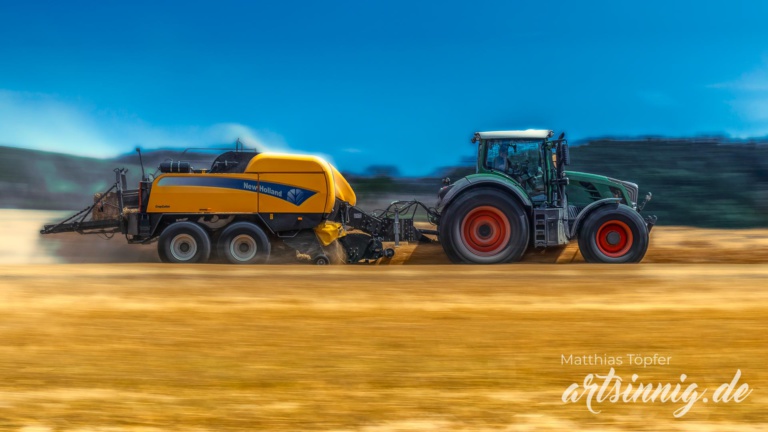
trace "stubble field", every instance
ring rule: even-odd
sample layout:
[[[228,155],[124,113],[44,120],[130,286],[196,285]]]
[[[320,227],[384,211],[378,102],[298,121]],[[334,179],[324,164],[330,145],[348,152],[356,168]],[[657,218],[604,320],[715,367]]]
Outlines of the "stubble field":
[[[660,227],[656,232],[646,264],[619,266],[581,264],[576,249],[529,255],[523,264],[486,267],[442,265],[439,245],[404,246],[391,265],[342,265],[319,268],[303,264],[238,267],[216,264],[184,266],[155,264],[153,251],[138,249],[137,255],[114,254],[115,264],[59,264],[19,262],[0,266],[0,431],[134,431],[191,430],[347,431],[710,430],[766,430],[768,399],[768,347],[763,339],[768,329],[768,279],[766,233],[757,230],[729,232]],[[623,358],[614,370],[627,382],[634,373],[639,383],[679,384],[682,374],[709,398],[720,384],[730,382],[738,369],[753,392],[742,403],[697,402],[685,416],[675,419],[672,414],[685,403],[594,403],[600,414],[589,413],[584,400],[565,405],[560,397],[571,383],[581,383],[589,373],[606,374],[610,364],[564,364],[563,357]],[[86,241],[75,235],[76,240],[61,240],[50,262],[70,262],[89,257],[89,249],[67,243]],[[670,357],[670,364],[645,367],[629,364],[629,355]],[[28,252],[35,259],[49,246],[39,243]]]

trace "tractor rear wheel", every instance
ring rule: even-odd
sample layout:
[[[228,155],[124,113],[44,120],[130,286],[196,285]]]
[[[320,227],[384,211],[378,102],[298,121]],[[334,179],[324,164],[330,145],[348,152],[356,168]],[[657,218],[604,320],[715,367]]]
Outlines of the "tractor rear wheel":
[[[271,246],[268,238],[265,232],[258,226],[249,222],[237,222],[226,227],[222,232],[217,243],[218,255],[227,262],[234,264],[250,264],[263,263],[267,261],[271,252]]]
[[[199,263],[207,261],[211,252],[211,245],[210,238],[206,230],[199,225],[186,221],[174,223],[165,228],[159,237],[158,246],[158,251],[161,261],[173,263]]]
[[[579,231],[578,237],[579,249],[585,260],[590,263],[639,263],[643,258],[648,248],[649,235],[646,223],[636,211],[624,205],[616,207],[603,207],[597,209],[587,217]]]
[[[529,226],[527,214],[517,201],[502,191],[488,188],[480,188],[461,195],[449,207],[441,218],[439,229],[440,241],[446,253],[451,260],[458,263],[492,264],[518,261],[527,249],[529,241]]]

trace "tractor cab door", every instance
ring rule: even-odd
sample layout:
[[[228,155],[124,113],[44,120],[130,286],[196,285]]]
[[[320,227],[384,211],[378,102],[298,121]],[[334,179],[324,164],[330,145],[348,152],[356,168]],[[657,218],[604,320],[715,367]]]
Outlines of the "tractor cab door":
[[[533,201],[546,200],[547,193],[546,186],[546,181],[544,173],[547,168],[546,163],[542,158],[541,147],[541,141],[527,141],[504,139],[488,140],[486,144],[485,167],[490,170],[501,173],[512,179],[524,188]]]

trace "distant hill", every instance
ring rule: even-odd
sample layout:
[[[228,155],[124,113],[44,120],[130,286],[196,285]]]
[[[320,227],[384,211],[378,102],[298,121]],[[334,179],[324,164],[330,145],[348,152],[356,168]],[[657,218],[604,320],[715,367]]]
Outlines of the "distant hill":
[[[99,159],[75,156],[64,154],[0,146],[0,208],[21,208],[55,210],[78,210],[86,206],[94,193],[104,191],[116,181],[113,171],[116,167],[129,169],[127,177],[130,187],[137,187],[141,177],[141,168],[138,155],[134,153],[123,155],[113,159]],[[147,174],[154,173],[161,162],[168,159],[178,160],[181,154],[180,150],[162,149],[142,153]],[[218,153],[188,152],[183,159],[196,162],[192,166],[208,168]]]
[[[60,210],[82,209],[91,200],[89,196],[96,192],[105,190],[115,181],[112,171],[115,167],[115,161],[73,156],[69,155],[8,147],[0,147],[0,208],[22,208]],[[127,165],[132,173],[140,172],[137,166]]]
[[[654,197],[646,212],[658,214],[660,224],[735,228],[768,226],[768,143],[735,142],[717,138],[677,139],[643,138],[639,139],[604,139],[594,140],[571,147],[572,163],[570,170],[596,173],[640,184],[641,196],[650,190]],[[136,154],[125,155],[112,160],[95,159],[0,146],[0,207],[63,210],[78,210],[90,203],[92,194],[106,189],[115,181],[112,171],[116,166],[129,169],[129,184],[138,184],[141,172]],[[375,166],[367,176],[345,174],[361,199],[367,201],[382,195],[410,198],[414,196],[433,196],[440,187],[440,177],[447,176],[455,180],[474,171],[462,160],[463,166],[441,168],[435,176],[420,178],[393,177],[396,171]],[[179,159],[180,151],[160,150],[143,152],[147,172],[154,172],[159,163],[166,159]],[[216,154],[189,153],[184,159],[193,161],[195,167],[208,167]]]

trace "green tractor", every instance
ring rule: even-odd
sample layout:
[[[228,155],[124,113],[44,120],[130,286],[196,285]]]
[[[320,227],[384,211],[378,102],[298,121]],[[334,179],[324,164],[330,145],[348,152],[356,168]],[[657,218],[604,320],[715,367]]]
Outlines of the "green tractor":
[[[452,183],[447,178],[438,195],[438,235],[445,251],[452,261],[459,263],[504,263],[518,261],[529,248],[562,247],[577,238],[581,253],[587,262],[606,263],[638,263],[644,258],[649,242],[649,233],[656,222],[656,216],[641,217],[640,212],[651,198],[649,192],[642,203],[638,203],[638,186],[633,183],[597,175],[564,170],[570,161],[569,149],[563,133],[555,140],[551,130],[477,132],[471,142],[478,143],[477,172]]]

